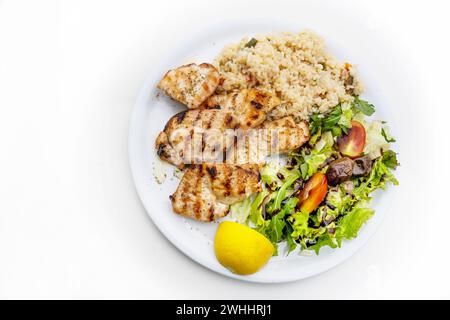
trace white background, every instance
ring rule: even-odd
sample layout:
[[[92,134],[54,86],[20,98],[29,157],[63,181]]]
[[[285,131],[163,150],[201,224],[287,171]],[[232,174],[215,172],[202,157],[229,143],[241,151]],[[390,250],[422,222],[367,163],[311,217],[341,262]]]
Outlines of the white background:
[[[405,57],[420,100],[416,105],[402,106],[407,120],[409,111],[422,121],[407,123],[415,141],[410,141],[402,152],[402,184],[395,192],[398,205],[387,214],[378,231],[365,247],[343,264],[319,276],[293,283],[273,285],[258,285],[225,278],[201,267],[176,250],[157,230],[141,205],[134,188],[128,164],[127,145],[129,116],[141,84],[154,65],[193,29],[236,18],[295,18],[295,11],[305,9],[310,1],[107,1],[0,1],[0,298],[200,298],[247,299],[374,298],[450,298],[449,216],[450,195],[446,188],[450,179],[449,100],[449,6],[446,1],[338,1],[375,30],[390,34]],[[314,1],[328,11],[327,1]]]

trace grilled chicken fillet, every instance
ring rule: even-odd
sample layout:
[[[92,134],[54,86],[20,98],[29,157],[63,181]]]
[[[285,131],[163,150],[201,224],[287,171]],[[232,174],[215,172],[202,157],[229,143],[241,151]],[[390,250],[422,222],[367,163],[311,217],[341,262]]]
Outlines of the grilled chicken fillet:
[[[304,122],[296,124],[290,116],[277,120],[265,122],[252,130],[234,130],[242,127],[238,119],[231,112],[220,109],[196,109],[184,111],[172,117],[166,125],[164,131],[160,133],[156,140],[157,153],[161,159],[173,164],[181,169],[187,164],[214,163],[242,164],[247,163],[263,163],[268,155],[287,152],[299,148],[309,139],[308,125]]]
[[[189,164],[207,162],[222,162],[225,146],[230,143],[225,134],[227,129],[232,129],[239,128],[239,123],[234,115],[230,112],[219,109],[195,109],[180,112],[171,118],[166,125],[164,129],[158,136],[155,144],[158,156],[162,159],[182,169],[185,164]]]
[[[242,200],[254,193],[261,191],[259,171],[260,167],[255,164],[239,165],[217,164],[200,164],[189,167],[186,171],[175,193],[170,197],[174,212],[189,218],[201,221],[212,221],[227,215],[229,210],[229,205]]]
[[[243,164],[244,163],[265,163],[267,156],[275,154],[283,154],[300,147],[309,140],[309,128],[306,122],[301,122],[297,124],[290,116],[276,120],[270,121],[266,121],[254,130],[249,130],[241,132],[236,132],[236,138],[233,145],[229,146],[227,153],[227,163]]]
[[[255,89],[244,89],[242,90],[226,94],[214,95],[207,99],[204,105],[208,108],[215,107],[219,107],[222,109],[231,111],[237,118],[243,129],[257,126],[263,123],[266,119],[266,114],[281,103],[281,100],[276,96],[264,91]]]
[[[268,133],[265,135],[267,144],[270,144],[270,150],[268,150],[268,155],[276,153],[285,153],[300,147],[309,140],[309,127],[307,123],[303,121],[296,124],[292,117],[289,116],[276,120],[264,122],[261,128],[266,129]]]
[[[185,65],[169,71],[165,75],[162,80],[158,83],[157,87],[164,92],[170,97],[186,105],[190,110],[199,107],[207,98],[213,94],[219,84],[219,73],[213,65],[206,63],[199,64],[201,65],[193,64]]]

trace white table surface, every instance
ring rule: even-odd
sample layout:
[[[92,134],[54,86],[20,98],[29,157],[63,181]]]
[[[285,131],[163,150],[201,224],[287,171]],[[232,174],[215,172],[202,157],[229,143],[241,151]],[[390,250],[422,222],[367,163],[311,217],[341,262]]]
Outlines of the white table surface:
[[[129,116],[139,89],[145,77],[162,56],[193,29],[233,18],[258,17],[294,18],[296,10],[304,8],[302,1],[176,1],[172,0],[156,1],[11,1],[0,1],[0,298],[53,298],[210,299],[411,298],[450,298],[449,210],[450,197],[445,189],[450,178],[449,101],[445,99],[449,91],[449,5],[444,1],[340,1],[342,8],[353,7],[373,28],[390,32],[407,54],[422,97],[421,107],[410,107],[424,121],[410,124],[418,142],[409,150],[404,150],[401,186],[395,191],[398,205],[387,215],[378,231],[364,248],[340,266],[313,278],[288,284],[262,285],[240,282],[215,274],[196,264],[173,247],[158,231],[142,207],[133,185],[128,164],[127,145]],[[323,10],[327,10],[327,1],[316,1]]]

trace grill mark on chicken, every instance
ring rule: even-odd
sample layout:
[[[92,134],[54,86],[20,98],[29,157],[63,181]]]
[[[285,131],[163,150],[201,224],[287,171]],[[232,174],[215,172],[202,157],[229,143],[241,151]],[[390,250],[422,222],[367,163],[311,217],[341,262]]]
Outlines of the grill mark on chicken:
[[[166,131],[168,128],[170,124],[172,124],[175,120],[180,124],[183,120],[186,115],[186,110],[178,113],[171,117],[164,127],[164,131]]]
[[[206,143],[206,133],[203,133],[202,136],[201,147],[201,151],[203,152],[205,151]]]
[[[238,93],[233,93],[232,96],[231,100],[231,104],[232,106],[236,106],[238,105],[237,103]]]
[[[181,212],[185,212],[187,210],[187,206],[188,202],[186,198],[186,185],[182,185],[180,184],[178,188],[181,188],[180,193],[182,198],[181,205],[182,203]],[[170,198],[171,202],[173,203],[175,201],[175,197],[173,194]]]
[[[231,124],[233,119],[233,117],[229,114],[228,114],[225,119],[225,122],[227,126]]]
[[[201,112],[197,112],[197,114],[194,121],[194,126],[202,127],[201,118],[202,113]],[[200,121],[200,126],[198,122]]]
[[[160,157],[165,153],[164,150],[166,146],[166,144],[162,143],[158,146],[157,155]]]
[[[248,178],[244,175],[242,183],[238,183],[238,181],[233,181],[235,182],[234,185],[236,189],[236,193],[238,194],[242,194],[245,193],[245,184],[247,179]],[[238,179],[233,179],[236,180]]]
[[[183,121],[186,115],[187,111],[185,110],[180,112],[176,115],[178,123],[180,123],[180,125]]]
[[[195,214],[195,218],[198,220],[200,217],[200,212],[201,204],[202,206],[200,195],[201,197],[202,192],[202,188],[201,183],[203,176],[204,175],[200,172],[199,171],[199,176],[197,180],[197,182],[195,186],[195,191],[193,194],[193,195],[195,198],[193,209]]]
[[[215,125],[215,123],[217,120],[219,114],[217,113],[219,112],[214,112],[216,113],[213,113],[211,117],[207,120],[207,123],[206,128],[209,129],[210,129],[211,127],[216,127],[212,125],[214,124]]]
[[[251,101],[251,103],[255,108],[259,110],[263,108],[263,106],[259,103],[255,101]]]
[[[214,219],[214,213],[215,211],[213,206],[210,207],[210,212],[209,221],[213,221]]]
[[[213,179],[215,178],[217,174],[217,170],[216,167],[212,166],[214,167],[207,167],[206,169],[207,171]]]
[[[242,200],[246,197],[261,190],[260,183],[256,180],[260,170],[258,165],[251,165],[235,166],[223,164],[203,164],[192,166],[186,170],[178,188],[171,198],[172,205],[175,212],[186,217],[202,221],[210,221],[215,220],[224,216],[229,213],[229,205]],[[237,184],[244,185],[244,191],[230,187]]]
[[[224,185],[224,187],[226,191],[225,191],[227,196],[229,196],[231,193],[232,189],[231,182],[229,178],[228,171],[226,171],[226,179]]]

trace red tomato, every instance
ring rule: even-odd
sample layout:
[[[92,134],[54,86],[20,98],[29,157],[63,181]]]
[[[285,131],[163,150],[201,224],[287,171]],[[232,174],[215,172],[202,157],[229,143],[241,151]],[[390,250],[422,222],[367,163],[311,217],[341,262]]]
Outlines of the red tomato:
[[[360,156],[364,149],[366,138],[366,134],[364,126],[360,122],[352,120],[352,126],[349,130],[347,134],[337,139],[338,148],[341,153],[342,154],[351,158],[355,158]]]
[[[299,195],[299,203],[298,203],[300,211],[307,213],[310,213],[316,209],[324,199],[326,195],[327,191],[328,183],[325,174],[318,172],[313,175],[308,181],[305,186],[301,191]]]

